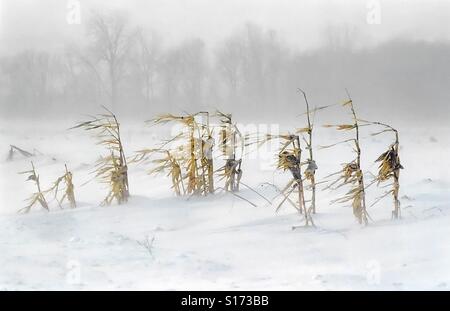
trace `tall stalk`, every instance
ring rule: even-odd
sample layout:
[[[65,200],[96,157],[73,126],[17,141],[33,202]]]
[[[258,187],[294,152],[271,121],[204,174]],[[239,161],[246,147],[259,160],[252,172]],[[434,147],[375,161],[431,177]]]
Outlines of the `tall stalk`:
[[[375,180],[378,184],[393,179],[392,189],[388,191],[377,199],[372,205],[375,204],[386,196],[392,194],[394,202],[394,208],[392,212],[392,218],[396,219],[400,218],[401,214],[399,195],[400,185],[399,178],[400,180],[400,171],[403,167],[400,162],[399,151],[399,135],[397,130],[391,126],[384,123],[360,120],[369,124],[385,126],[385,129],[371,135],[373,136],[388,132],[393,132],[395,137],[394,141],[387,150],[378,157],[375,162],[380,162],[378,174]]]
[[[362,169],[361,168],[361,159],[360,136],[360,129],[356,112],[354,107],[353,102],[348,91],[346,90],[348,96],[348,100],[346,104],[348,104],[350,108],[352,114],[354,125],[355,135],[355,139],[354,141],[357,155],[356,160],[357,170],[356,174],[358,178],[358,190],[355,196],[353,204],[354,214],[357,218],[360,223],[368,224],[368,219],[367,214],[365,194],[364,178]]]
[[[127,162],[121,138],[120,125],[114,113],[103,106],[107,113],[92,118],[92,120],[79,123],[71,129],[82,128],[87,131],[95,131],[98,140],[98,144],[106,147],[109,151],[110,155],[101,158],[97,161],[95,173],[98,178],[104,183],[109,185],[110,190],[102,204],[109,205],[115,199],[120,204],[128,201],[129,195],[128,169]]]
[[[31,180],[35,183],[37,190],[38,191],[34,193],[29,197],[27,206],[19,210],[19,212],[21,212],[28,213],[35,204],[38,203],[45,209],[49,212],[49,207],[46,199],[45,196],[46,191],[42,190],[40,182],[40,178],[36,171],[35,167],[33,162],[31,160],[31,165],[32,169],[27,171],[21,172],[18,174],[30,174],[28,177],[27,181]]]
[[[394,145],[394,151],[397,156],[398,160],[398,166],[394,169],[393,173],[394,181],[393,195],[394,201],[394,211],[392,212],[393,218],[398,219],[400,216],[400,206],[399,193],[400,185],[399,181],[400,175],[400,169],[403,168],[400,163],[400,160],[398,156],[399,152],[399,142],[398,133],[395,129],[395,137],[396,137]]]
[[[200,152],[201,150],[202,173],[204,193],[205,195],[208,193],[214,193],[214,171],[213,154],[214,141],[210,127],[209,112],[202,111],[197,114],[206,116],[206,124],[200,124],[202,130],[199,135],[201,145]]]
[[[290,203],[298,212],[304,216],[305,224],[306,227],[315,225],[311,216],[311,209],[306,209],[306,202],[304,192],[304,187],[301,168],[302,163],[301,162],[302,151],[300,141],[300,136],[288,134],[282,135],[276,135],[266,134],[264,138],[257,138],[255,142],[250,142],[246,145],[252,144],[256,144],[260,147],[267,142],[278,138],[281,142],[281,146],[278,153],[278,163],[277,168],[284,171],[289,170],[292,176],[292,178],[284,188],[279,193],[284,197],[275,210],[278,211],[285,202]],[[298,191],[298,205],[290,199],[290,195],[296,190]]]
[[[242,178],[242,168],[241,170],[242,158],[238,159],[237,150],[238,136],[239,136],[241,148],[240,155],[242,157],[244,145],[243,137],[235,124],[232,123],[232,114],[227,114],[217,111],[216,113],[220,118],[220,132],[219,143],[220,149],[225,159],[225,165],[218,170],[220,172],[220,176],[225,179],[225,185],[224,189],[227,191],[235,192],[239,191],[241,176]]]
[[[294,167],[297,172],[295,180],[296,183],[298,188],[299,202],[299,206],[301,210],[303,207],[303,213],[305,221],[305,225],[307,226],[311,225],[315,225],[314,224],[309,212],[306,207],[306,202],[304,192],[304,188],[301,171],[301,156],[302,152],[300,142],[299,136],[295,136],[295,140],[293,140],[293,148],[296,152],[296,156],[298,160],[295,166]],[[297,144],[297,146],[295,146],[295,141]]]
[[[356,158],[352,161],[344,164],[342,170],[341,170],[326,177],[327,178],[335,175],[339,175],[337,179],[330,183],[326,188],[334,190],[349,184],[352,188],[342,197],[332,201],[332,203],[342,203],[351,202],[354,215],[360,224],[368,225],[368,215],[366,207],[365,189],[363,172],[361,168],[360,126],[352,100],[347,90],[348,100],[342,105],[350,107],[353,122],[352,124],[330,125],[325,125],[325,127],[334,127],[338,130],[343,131],[350,131],[354,130],[355,136],[354,138],[344,140],[321,148],[328,148],[342,143],[353,142],[355,147]]]
[[[310,208],[313,214],[317,213],[316,212],[316,188],[315,173],[317,166],[314,160],[313,153],[313,126],[311,120],[311,113],[309,103],[306,94],[303,90],[299,89],[299,90],[303,95],[305,101],[307,112],[306,110],[308,128],[307,126],[306,131],[308,135],[307,148],[309,152],[308,165],[307,169],[305,171],[305,177],[310,181],[311,185],[311,204]]]

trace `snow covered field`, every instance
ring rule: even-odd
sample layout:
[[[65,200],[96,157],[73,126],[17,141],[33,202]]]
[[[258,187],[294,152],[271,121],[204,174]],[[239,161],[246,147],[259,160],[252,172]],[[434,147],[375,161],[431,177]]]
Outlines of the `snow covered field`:
[[[448,126],[432,129],[426,127],[400,128],[401,158],[404,168],[401,177],[402,220],[390,221],[392,202],[389,197],[368,210],[374,221],[367,227],[362,227],[355,222],[350,207],[328,204],[340,194],[323,191],[318,192],[318,214],[313,215],[317,228],[291,230],[292,226],[301,224],[302,218],[287,204],[277,215],[274,210],[280,198],[270,205],[250,190],[243,188],[240,194],[259,206],[255,207],[233,196],[219,193],[205,198],[176,198],[169,189],[171,181],[163,175],[156,177],[146,175],[144,166],[130,166],[130,186],[132,197],[127,205],[99,207],[107,190],[95,180],[82,185],[91,178],[92,164],[103,151],[88,134],[82,131],[66,131],[75,121],[65,122],[2,122],[0,130],[0,205],[0,289],[5,290],[129,290],[357,290],[362,289],[385,290],[450,290],[450,182],[448,163],[450,152],[450,131]],[[26,215],[16,214],[33,190],[33,184],[17,173],[29,169],[29,159],[18,156],[12,161],[5,161],[10,143],[29,150],[36,149],[37,155],[33,159],[44,186],[49,186],[63,171],[65,162],[73,172],[78,208],[60,210],[55,202],[51,202],[51,213],[36,208]],[[262,151],[258,156],[245,160],[243,181],[270,199],[277,194],[263,182],[273,182],[282,188],[290,175],[277,172],[267,164],[273,163],[273,153]],[[151,146],[165,131],[146,127],[141,123],[123,122],[123,138],[129,155],[135,150]],[[332,150],[317,150],[318,180],[340,168],[340,164],[352,157],[350,147],[346,145]],[[364,169],[375,173],[378,166],[372,162],[391,143],[388,137],[369,137],[370,130],[364,129],[363,149]],[[332,130],[320,128],[317,133],[317,144],[331,142],[336,135]],[[370,203],[384,190],[373,187],[368,190]],[[138,243],[147,239],[154,241],[150,252]]]

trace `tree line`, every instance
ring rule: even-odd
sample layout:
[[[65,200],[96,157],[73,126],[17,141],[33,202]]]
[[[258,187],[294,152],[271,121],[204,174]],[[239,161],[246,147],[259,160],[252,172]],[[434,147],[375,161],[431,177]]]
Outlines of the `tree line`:
[[[329,102],[346,87],[351,87],[357,94],[365,94],[372,105],[387,105],[385,99],[412,105],[420,111],[423,102],[432,96],[434,103],[447,103],[450,95],[436,91],[435,86],[450,82],[448,72],[450,49],[448,44],[430,44],[402,41],[391,42],[375,48],[355,50],[352,46],[351,38],[330,33],[330,39],[322,49],[309,52],[300,52],[282,39],[276,31],[268,30],[249,22],[230,34],[216,46],[210,47],[200,38],[190,38],[171,46],[165,45],[163,34],[134,26],[129,18],[122,12],[92,14],[86,24],[86,37],[82,44],[68,44],[63,52],[54,52],[31,49],[0,58],[0,95],[2,113],[10,115],[27,113],[36,116],[83,110],[95,110],[100,104],[120,113],[134,112],[157,113],[164,111],[179,112],[218,108],[232,111],[238,109],[242,115],[262,114],[266,112],[295,111],[298,104],[298,97],[295,91],[299,84],[316,94],[315,102]]]

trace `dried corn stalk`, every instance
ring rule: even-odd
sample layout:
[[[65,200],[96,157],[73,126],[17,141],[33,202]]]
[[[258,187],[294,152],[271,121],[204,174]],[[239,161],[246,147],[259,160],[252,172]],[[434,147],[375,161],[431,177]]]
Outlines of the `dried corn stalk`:
[[[183,143],[177,147],[182,150],[177,162],[186,169],[186,173],[183,177],[186,181],[186,194],[200,194],[202,185],[199,172],[198,157],[199,159],[198,148],[195,147],[199,145],[198,137],[196,139],[197,130],[198,126],[193,115],[181,116],[175,116],[170,114],[166,114],[158,117],[150,121],[156,124],[164,124],[170,122],[179,122],[185,127],[185,131],[176,135],[174,139],[170,142],[179,143]]]
[[[301,169],[302,165],[307,164],[301,162],[301,156],[302,152],[300,143],[300,139],[298,135],[293,135],[289,134],[283,135],[278,135],[266,134],[264,138],[248,143],[248,144],[257,144],[257,146],[261,146],[267,142],[274,139],[279,139],[281,142],[280,148],[278,154],[278,159],[277,168],[284,171],[289,170],[293,178],[280,192],[284,197],[276,209],[277,212],[287,200],[299,213],[304,215],[305,226],[315,226],[311,214],[311,209],[306,209],[306,202],[304,194],[304,187]],[[298,202],[296,204],[291,198],[291,194],[297,191]]]
[[[92,120],[80,123],[72,128],[82,128],[88,131],[97,131],[96,136],[98,140],[98,144],[104,146],[109,150],[110,154],[99,159],[96,164],[95,176],[99,178],[101,182],[108,184],[110,190],[103,202],[103,204],[109,205],[114,199],[120,204],[127,202],[129,195],[128,170],[127,163],[121,138],[120,131],[120,125],[115,115],[103,106],[107,113],[98,115],[97,117],[93,117]]]
[[[242,171],[241,167],[242,163],[242,158],[237,159],[238,139],[240,143],[240,155],[242,157],[244,145],[242,135],[236,125],[232,121],[232,115],[223,113],[217,110],[217,114],[220,118],[219,147],[221,152],[225,159],[225,165],[218,170],[220,178],[225,179],[225,185],[224,187],[225,191],[230,191],[234,192],[239,191],[240,181],[242,177]]]
[[[10,148],[7,159],[8,161],[12,161],[16,152],[20,153],[21,155],[28,158],[33,156],[35,155],[25,150],[13,145],[10,145]]]
[[[29,174],[27,181],[34,181],[35,184],[38,191],[34,193],[29,197],[27,206],[26,206],[18,211],[21,212],[28,213],[31,209],[32,207],[38,203],[45,209],[49,212],[49,207],[47,202],[45,196],[46,191],[42,191],[39,176],[36,171],[33,162],[31,162],[32,169],[27,171],[20,172],[19,174]]]
[[[116,154],[112,149],[110,155],[105,157],[101,157],[96,164],[95,177],[99,178],[100,182],[104,183],[108,185],[110,189],[107,195],[103,201],[101,205],[110,205],[114,199],[115,199],[118,204],[121,204],[127,202],[129,195],[128,189],[127,174],[127,166],[123,164],[121,157]]]
[[[342,105],[350,108],[353,120],[353,124],[332,125],[325,125],[325,127],[333,127],[341,131],[355,131],[355,138],[346,140],[323,148],[331,147],[344,142],[353,142],[355,149],[356,157],[353,161],[344,164],[342,170],[328,176],[338,176],[336,180],[329,184],[326,188],[333,189],[337,189],[348,184],[352,188],[342,197],[331,202],[336,203],[342,203],[351,202],[354,215],[360,224],[368,225],[368,215],[366,207],[365,192],[364,179],[363,172],[361,168],[361,159],[360,136],[358,119],[354,108],[353,101],[348,94],[348,100]]]
[[[176,153],[166,149],[144,149],[136,152],[136,155],[132,161],[133,162],[150,162],[156,166],[147,173],[152,174],[157,174],[163,172],[168,172],[167,176],[171,176],[172,186],[177,196],[184,195],[186,192],[183,181],[182,170],[180,163],[176,156]],[[159,156],[155,160],[152,156],[158,154]]]
[[[65,174],[61,176],[56,180],[51,188],[45,192],[54,192],[54,197],[58,203],[59,207],[62,208],[62,204],[66,199],[69,203],[71,208],[76,208],[76,202],[74,192],[74,187],[72,179],[73,177],[72,173],[68,169],[66,164],[65,167]],[[59,199],[58,196],[61,191],[64,191],[62,196]],[[64,183],[65,188],[63,190],[61,187],[61,183]]]
[[[206,122],[204,123],[197,123],[200,127],[201,131],[200,135],[201,145],[201,157],[202,177],[204,185],[204,191],[208,193],[214,193],[214,171],[213,154],[213,150],[215,143],[212,133],[208,112],[200,112],[195,115],[204,117]]]
[[[174,189],[177,194],[182,194],[206,195],[214,192],[214,171],[212,154],[214,145],[214,140],[212,136],[212,131],[209,122],[209,112],[200,112],[192,115],[180,116],[169,114],[162,115],[149,121],[154,124],[165,124],[171,122],[177,122],[182,124],[185,129],[172,139],[162,144],[159,148],[141,151],[141,155],[137,154],[136,161],[145,160],[152,154],[156,152],[165,152],[167,157],[161,160],[162,165],[156,167],[154,170],[158,171],[169,170],[169,174],[172,176]],[[195,119],[200,116],[205,117],[207,122],[202,123]],[[169,144],[176,146],[169,148]]]
[[[371,135],[373,136],[389,132],[393,132],[395,136],[394,142],[389,146],[388,150],[383,153],[377,158],[375,162],[380,162],[378,174],[375,181],[379,184],[393,179],[392,185],[392,189],[388,191],[377,199],[372,205],[373,205],[391,193],[394,200],[394,208],[392,212],[392,218],[397,219],[401,216],[399,193],[400,185],[399,181],[400,175],[400,171],[403,167],[400,162],[399,151],[399,138],[398,131],[389,125],[379,122],[373,122],[362,120],[360,121],[370,124],[383,126],[385,129]]]
[[[303,94],[306,106],[306,111],[307,121],[308,127],[300,129],[296,133],[308,133],[308,139],[306,148],[309,152],[309,157],[307,160],[308,165],[305,171],[305,175],[306,179],[310,182],[311,188],[311,204],[310,208],[313,214],[317,213],[316,212],[316,186],[315,173],[318,168],[313,156],[313,125],[311,121],[311,113],[316,111],[315,110],[311,111],[310,109],[308,100],[306,94],[303,90],[299,89],[299,91]]]

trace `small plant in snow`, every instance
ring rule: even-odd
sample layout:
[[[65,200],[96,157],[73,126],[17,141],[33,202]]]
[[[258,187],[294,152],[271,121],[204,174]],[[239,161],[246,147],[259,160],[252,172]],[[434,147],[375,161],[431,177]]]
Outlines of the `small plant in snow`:
[[[25,207],[19,210],[19,212],[21,212],[28,213],[33,206],[39,203],[42,207],[48,211],[49,211],[49,207],[46,199],[45,196],[46,191],[41,190],[40,178],[35,169],[33,162],[31,162],[31,165],[32,169],[27,171],[20,172],[19,174],[24,174],[29,175],[27,179],[27,181],[32,181],[35,183],[37,190],[36,192],[32,194],[28,200],[28,205]]]
[[[154,236],[150,239],[148,235],[147,235],[143,241],[137,241],[138,245],[139,245],[145,249],[149,254],[152,258],[153,259],[154,259],[153,250],[153,245],[155,241],[155,237]]]
[[[73,177],[72,173],[68,169],[66,164],[65,166],[65,174],[61,176],[56,180],[51,188],[46,192],[54,192],[54,197],[58,203],[59,207],[62,208],[62,204],[66,199],[69,203],[71,208],[76,208],[76,203],[74,191],[74,187],[72,179]],[[61,191],[64,191],[62,196],[59,199],[58,196]],[[64,183],[65,189],[60,188],[62,183]]]

